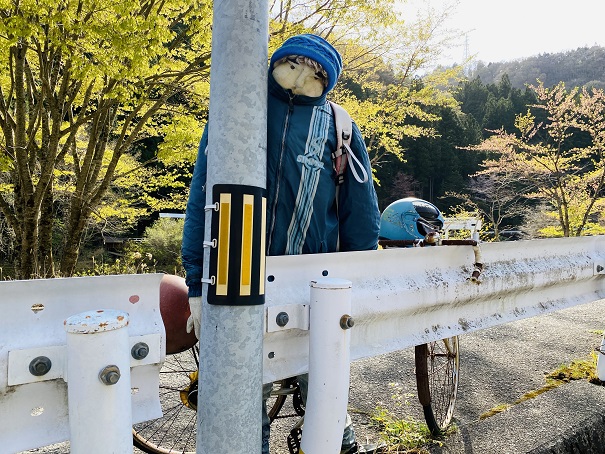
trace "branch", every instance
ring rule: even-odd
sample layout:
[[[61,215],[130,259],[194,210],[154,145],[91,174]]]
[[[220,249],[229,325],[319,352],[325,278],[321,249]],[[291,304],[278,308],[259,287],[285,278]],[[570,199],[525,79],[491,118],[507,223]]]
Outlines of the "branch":
[[[34,107],[28,112],[29,116],[29,120],[26,135],[29,139],[26,148],[33,151],[30,155],[30,165],[33,169],[35,165],[36,154],[39,150],[36,141],[36,136],[34,132],[37,131],[42,121],[43,96],[41,94],[39,90],[36,90],[36,84],[34,75],[27,59],[25,60],[25,72],[30,102],[30,105]]]
[[[87,108],[82,108],[77,117],[77,119],[75,122],[71,121],[69,126],[61,131],[61,136],[68,134],[75,134],[81,125],[92,119],[94,115],[94,111],[87,114]],[[94,80],[88,85],[82,102],[82,106],[89,106],[94,88],[95,84]],[[74,92],[69,99],[69,105],[71,111],[71,105],[76,96],[77,92]],[[82,87],[78,86],[78,91]]]
[[[0,87],[0,113],[3,117],[1,120],[5,123],[7,127],[14,130],[15,126],[15,121],[7,107],[7,103],[5,101],[5,96],[1,86]],[[10,101],[9,104],[10,106]]]
[[[20,223],[16,217],[13,208],[6,201],[0,193],[0,210],[7,220],[9,225],[18,235],[21,230],[20,227]]]
[[[317,4],[316,8],[305,16],[299,20],[297,21],[292,22],[292,25],[296,26],[302,24],[309,19],[315,15],[326,9],[326,7],[330,4],[332,0],[325,0],[324,3]],[[321,22],[321,18],[317,20]],[[312,29],[316,29],[313,26]]]
[[[135,138],[149,118],[162,107],[166,100],[175,93],[170,92],[166,92],[162,97],[155,102],[153,106],[146,111],[129,134],[127,139],[120,144],[116,146],[111,160],[106,171],[103,179],[101,183],[91,195],[90,200],[90,205],[94,206],[99,203],[102,197],[109,186],[122,153],[126,151],[130,146]],[[122,128],[122,133],[120,139],[123,140],[125,135],[127,126],[125,124]],[[133,118],[131,113],[129,121]],[[140,111],[139,107],[136,111]]]

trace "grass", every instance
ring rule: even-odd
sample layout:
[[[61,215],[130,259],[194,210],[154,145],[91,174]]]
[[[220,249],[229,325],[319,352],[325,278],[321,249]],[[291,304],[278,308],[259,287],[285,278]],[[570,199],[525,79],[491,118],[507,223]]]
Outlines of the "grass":
[[[442,444],[437,440],[432,439],[429,429],[425,423],[418,421],[413,418],[399,419],[395,417],[386,409],[378,407],[371,417],[372,420],[379,428],[382,440],[387,444],[386,452],[391,453],[408,453],[429,454],[426,448],[432,444]]]
[[[443,445],[442,441],[431,436],[429,429],[424,421],[419,421],[411,417],[403,419],[398,418],[385,408],[378,406],[370,416],[371,422],[378,427],[382,441],[387,445],[384,452],[392,454],[429,454],[428,448],[432,445]],[[393,389],[393,393],[391,397],[394,401],[396,407],[409,405],[408,398],[416,396],[413,394],[405,394],[402,387],[399,383],[390,383],[389,386]],[[453,433],[458,429],[452,424],[446,435]]]
[[[562,365],[545,375],[545,385],[540,388],[528,392],[510,404],[500,404],[492,408],[480,416],[481,420],[485,419],[494,415],[505,411],[515,405],[536,397],[541,394],[571,381],[585,379],[594,384],[603,385],[596,374],[596,368],[597,352],[592,352],[589,358],[575,360],[566,365]]]
[[[378,407],[370,417],[373,423],[377,425],[382,439],[387,445],[385,452],[393,454],[429,454],[430,445],[443,445],[441,441],[432,437],[426,423],[418,421],[413,418],[400,419],[394,416],[386,408]],[[596,375],[596,366],[597,352],[592,352],[590,357],[573,361],[568,364],[564,364],[545,375],[545,384],[540,388],[526,393],[512,403],[505,403],[496,406],[481,415],[479,419],[484,419],[499,413],[506,411],[515,405],[536,397],[541,394],[571,381],[585,379],[592,383],[599,385],[605,385]],[[392,397],[400,405],[408,401],[403,402],[404,397],[397,388]],[[445,436],[455,433],[457,429],[456,425],[451,425]],[[398,384],[390,384],[396,388]]]

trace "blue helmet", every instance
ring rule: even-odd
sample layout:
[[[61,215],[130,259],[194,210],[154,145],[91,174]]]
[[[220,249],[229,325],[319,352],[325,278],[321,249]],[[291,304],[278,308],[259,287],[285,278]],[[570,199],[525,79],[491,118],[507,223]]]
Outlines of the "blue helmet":
[[[421,199],[409,197],[398,200],[390,204],[384,211],[381,216],[379,239],[392,240],[420,240],[425,238],[427,234],[441,230],[444,224],[444,219],[437,207],[430,203]]]

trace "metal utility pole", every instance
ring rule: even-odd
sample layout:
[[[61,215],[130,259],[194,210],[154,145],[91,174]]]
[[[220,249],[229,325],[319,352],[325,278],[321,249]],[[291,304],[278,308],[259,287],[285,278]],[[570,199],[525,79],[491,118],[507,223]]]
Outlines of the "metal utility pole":
[[[267,1],[230,0],[214,2],[213,19],[207,186],[206,191],[205,280],[200,339],[200,359],[197,454],[252,454],[261,452],[262,353],[263,337],[265,206],[264,189],[266,185],[266,151],[268,32],[268,5]]]

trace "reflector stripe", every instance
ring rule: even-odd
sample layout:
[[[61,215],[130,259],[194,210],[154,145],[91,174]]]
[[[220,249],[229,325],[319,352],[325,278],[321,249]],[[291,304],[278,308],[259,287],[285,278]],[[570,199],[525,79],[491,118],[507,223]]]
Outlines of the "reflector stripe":
[[[233,306],[262,305],[265,301],[265,276],[266,210],[267,206],[265,189],[253,186],[217,184],[212,187],[212,201],[218,208],[212,211],[211,224],[211,236],[214,246],[210,250],[209,271],[212,281],[208,287],[208,304]]]
[[[218,250],[217,264],[216,295],[227,295],[228,286],[229,252],[231,205],[231,194],[222,193],[220,196],[219,223]]]
[[[241,261],[240,284],[240,295],[247,296],[251,295],[251,279],[252,257],[253,218],[254,196],[245,193],[243,197],[242,230]]]
[[[259,288],[259,294],[262,295],[265,293],[265,274],[266,234],[266,198],[262,196],[261,206],[262,213],[261,220],[260,251],[260,265]]]

